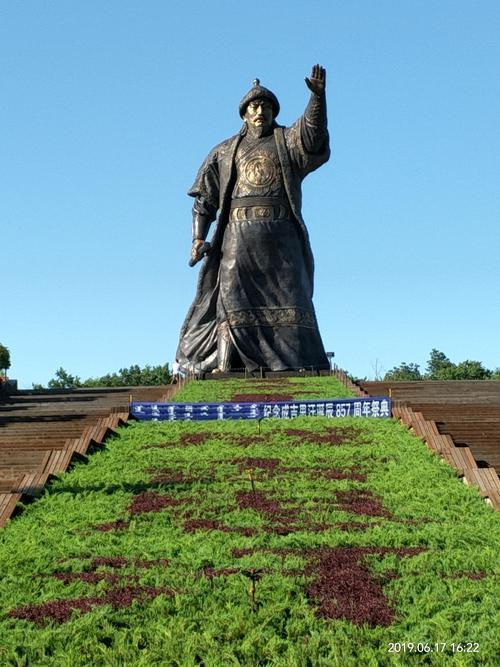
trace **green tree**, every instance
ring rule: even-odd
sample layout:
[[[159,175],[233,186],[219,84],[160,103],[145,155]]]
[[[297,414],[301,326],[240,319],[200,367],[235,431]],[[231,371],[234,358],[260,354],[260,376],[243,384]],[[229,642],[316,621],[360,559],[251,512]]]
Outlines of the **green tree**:
[[[88,378],[83,381],[77,376],[70,375],[67,371],[62,368],[58,369],[55,374],[55,378],[51,379],[48,384],[49,388],[109,387],[138,386],[153,386],[169,384],[171,380],[171,375],[168,364],[155,366],[151,366],[147,365],[143,368],[136,364],[129,367],[120,369],[117,373],[109,373],[103,376],[94,378]]]
[[[453,379],[453,369],[456,367],[444,353],[434,348],[431,351],[429,361],[428,361],[425,375],[426,379],[435,380]]]
[[[49,380],[48,387],[51,389],[75,389],[83,387],[126,387],[149,386],[169,384],[172,378],[168,365],[158,366],[146,366],[142,368],[136,364],[134,364],[128,368],[122,368],[116,373],[108,373],[100,377],[92,378],[88,378],[82,381],[78,376],[71,375],[63,368],[58,368],[55,373],[55,377]],[[42,385],[33,385],[33,389],[43,389]]]
[[[485,380],[489,379],[500,380],[500,367],[492,371],[485,367],[481,362],[473,360],[466,360],[456,364],[452,362],[444,353],[435,348],[431,350],[429,359],[427,363],[426,373],[422,375],[417,364],[404,362],[390,370],[384,375],[384,381],[443,380]]]
[[[0,344],[0,369],[3,369],[4,375],[6,375],[7,369],[11,367],[10,354],[9,350],[5,345]]]
[[[168,364],[155,366],[151,366],[147,365],[143,368],[136,364],[129,367],[120,369],[117,373],[108,374],[104,376],[96,378],[89,378],[82,383],[82,386],[88,387],[109,386],[156,386],[170,383],[171,379],[171,375]]]
[[[453,379],[458,380],[483,380],[490,379],[492,375],[492,371],[484,367],[481,362],[473,360],[465,360],[456,365],[453,371]]]
[[[418,364],[402,362],[399,366],[395,367],[387,372],[384,377],[384,381],[414,381],[422,379]]]
[[[66,370],[61,367],[55,372],[55,378],[50,380],[47,387],[56,389],[63,388],[77,388],[82,386],[81,381],[79,377],[70,375]]]
[[[426,379],[435,380],[483,380],[490,379],[493,375],[492,371],[484,367],[481,362],[473,360],[465,360],[455,365],[444,353],[434,348],[431,352],[427,367]]]

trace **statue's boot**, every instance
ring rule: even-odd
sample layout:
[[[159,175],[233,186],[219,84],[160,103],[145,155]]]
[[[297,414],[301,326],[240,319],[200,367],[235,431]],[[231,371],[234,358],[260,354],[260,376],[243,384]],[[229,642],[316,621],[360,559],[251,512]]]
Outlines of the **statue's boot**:
[[[214,373],[221,372],[229,372],[231,365],[231,359],[234,349],[234,345],[231,339],[228,326],[226,322],[223,323],[218,326],[217,349],[217,368],[213,371]]]

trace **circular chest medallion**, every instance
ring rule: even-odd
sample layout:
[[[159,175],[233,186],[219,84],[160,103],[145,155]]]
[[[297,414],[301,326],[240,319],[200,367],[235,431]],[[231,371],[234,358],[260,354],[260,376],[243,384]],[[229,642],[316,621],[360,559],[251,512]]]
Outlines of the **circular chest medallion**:
[[[251,185],[255,187],[262,187],[270,185],[276,177],[276,167],[274,162],[270,157],[263,155],[252,157],[245,165],[243,174],[245,180]]]

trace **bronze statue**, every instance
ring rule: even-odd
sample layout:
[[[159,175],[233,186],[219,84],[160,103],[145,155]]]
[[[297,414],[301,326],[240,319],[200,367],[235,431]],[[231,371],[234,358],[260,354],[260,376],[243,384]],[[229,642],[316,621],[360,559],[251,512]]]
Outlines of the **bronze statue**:
[[[328,369],[329,365],[320,336],[312,302],[314,265],[307,231],[301,215],[301,183],[305,176],[326,162],[330,155],[325,96],[326,70],[319,65],[314,65],[310,78],[305,79],[311,95],[304,114],[288,129],[275,123],[280,107],[277,97],[256,79],[240,103],[239,112],[245,123],[239,133],[215,147],[204,161],[188,194],[196,199],[193,208],[193,239],[190,266],[205,258],[200,272],[196,296],[182,327],[176,357],[184,370],[222,372],[244,367],[251,371],[261,367],[275,371],[305,368]],[[217,225],[210,243],[206,241],[210,225],[217,217]]]

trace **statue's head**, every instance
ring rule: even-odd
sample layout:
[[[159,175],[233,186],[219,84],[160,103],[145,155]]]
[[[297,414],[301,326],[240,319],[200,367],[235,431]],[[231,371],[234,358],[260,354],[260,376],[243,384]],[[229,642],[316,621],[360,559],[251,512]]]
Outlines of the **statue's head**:
[[[239,109],[240,115],[245,121],[247,127],[254,135],[263,136],[269,132],[271,128],[275,125],[274,120],[279,113],[280,107],[278,100],[274,94],[269,90],[261,85],[259,80],[255,79],[252,87],[240,102]]]

